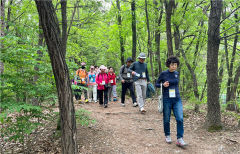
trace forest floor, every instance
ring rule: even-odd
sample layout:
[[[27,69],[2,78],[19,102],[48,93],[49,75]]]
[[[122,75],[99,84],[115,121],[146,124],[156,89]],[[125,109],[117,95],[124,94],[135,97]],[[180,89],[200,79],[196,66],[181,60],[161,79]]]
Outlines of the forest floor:
[[[157,108],[157,101],[151,99],[147,100],[145,108],[147,110],[146,114],[141,114],[138,108],[132,107],[132,103],[128,100],[125,107],[121,107],[120,102],[110,102],[108,108],[103,108],[97,103],[75,104],[75,110],[83,109],[89,111],[91,119],[93,119],[97,122],[92,123],[87,126],[83,126],[77,123],[77,140],[79,153],[86,154],[173,154],[177,153],[196,154],[240,154],[240,128],[237,127],[237,120],[228,114],[222,114],[222,121],[224,126],[223,130],[216,132],[209,132],[203,127],[206,114],[206,109],[202,108],[201,112],[197,114],[191,109],[191,105],[184,103],[184,128],[185,132],[184,137],[185,142],[189,144],[185,150],[176,146],[176,125],[175,118],[171,116],[171,130],[173,143],[169,144],[165,143],[165,138],[163,128],[162,114],[158,113]],[[44,126],[38,129],[30,135],[24,149],[20,143],[0,143],[1,146],[5,148],[0,151],[0,153],[42,153],[61,153],[60,133],[56,131],[57,115],[53,121],[47,121]],[[52,108],[58,113],[58,107]]]
[[[127,102],[125,107],[121,107],[119,102],[110,102],[108,108],[104,108],[95,103],[81,104],[76,106],[76,110],[82,108],[91,112],[91,117],[97,122],[87,127],[78,126],[78,141],[80,153],[101,153],[108,154],[112,153],[131,154],[150,154],[187,153],[191,154],[195,153],[204,154],[214,154],[218,153],[235,154],[240,154],[240,130],[237,126],[237,122],[229,116],[223,116],[224,128],[222,131],[210,133],[203,127],[206,113],[202,112],[196,115],[191,109],[184,109],[184,130],[185,128],[184,140],[189,144],[187,148],[183,149],[176,146],[176,123],[173,115],[171,119],[171,131],[173,143],[169,144],[165,143],[165,138],[163,128],[162,114],[159,114],[157,110],[157,102],[152,100],[148,100],[145,109],[147,110],[146,114],[141,114],[137,108],[133,107],[131,103]]]

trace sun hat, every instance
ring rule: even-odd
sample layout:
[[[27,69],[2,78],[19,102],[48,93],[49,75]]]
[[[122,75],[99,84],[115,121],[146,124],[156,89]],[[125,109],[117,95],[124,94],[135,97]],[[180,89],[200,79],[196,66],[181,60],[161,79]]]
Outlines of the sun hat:
[[[146,57],[145,53],[140,53],[138,57],[138,58],[145,59],[146,59]]]
[[[81,66],[85,66],[87,64],[85,62],[81,62]]]
[[[108,69],[103,65],[102,64],[99,68],[100,70],[103,69]]]

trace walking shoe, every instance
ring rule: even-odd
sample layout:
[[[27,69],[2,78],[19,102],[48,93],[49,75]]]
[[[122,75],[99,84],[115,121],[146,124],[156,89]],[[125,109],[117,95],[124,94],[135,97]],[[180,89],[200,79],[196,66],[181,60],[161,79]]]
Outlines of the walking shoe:
[[[141,113],[145,113],[147,111],[142,107],[140,110]]]
[[[184,142],[183,138],[179,138],[178,140],[177,138],[177,142],[176,145],[180,147],[184,147],[183,148],[187,146],[187,143]]]
[[[165,141],[167,142],[165,143],[171,144],[172,142],[171,137],[170,136],[166,136]]]
[[[106,104],[104,104],[104,108],[107,108],[109,106]]]
[[[125,104],[123,103],[120,104],[122,105],[120,106],[125,107]]]
[[[83,104],[82,100],[78,100],[78,104]]]
[[[96,103],[97,103],[97,101],[93,101]]]
[[[138,105],[136,101],[134,104],[133,102],[133,107],[137,107]]]
[[[117,98],[113,98],[114,103],[116,100],[117,102]]]

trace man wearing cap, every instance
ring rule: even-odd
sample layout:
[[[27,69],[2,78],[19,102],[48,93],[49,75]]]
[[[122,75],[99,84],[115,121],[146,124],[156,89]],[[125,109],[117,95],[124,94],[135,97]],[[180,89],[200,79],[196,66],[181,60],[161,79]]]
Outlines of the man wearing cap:
[[[145,63],[144,62],[146,58],[146,57],[145,53],[140,53],[138,57],[139,61],[134,62],[131,66],[130,65],[129,72],[131,72],[133,76],[134,74],[135,87],[137,96],[137,100],[140,110],[141,113],[145,113],[147,111],[144,109],[145,99],[146,97],[147,83],[150,82],[149,76],[148,73],[147,64]]]
[[[131,65],[133,62],[132,58],[130,56],[126,61],[126,65],[122,65],[120,69],[119,77],[122,83],[122,87],[121,100],[122,106],[125,106],[125,96],[127,89],[129,89],[133,104],[134,108],[135,107],[139,104],[136,103],[136,99],[135,94],[133,88],[133,79],[132,75],[129,71],[129,69]]]

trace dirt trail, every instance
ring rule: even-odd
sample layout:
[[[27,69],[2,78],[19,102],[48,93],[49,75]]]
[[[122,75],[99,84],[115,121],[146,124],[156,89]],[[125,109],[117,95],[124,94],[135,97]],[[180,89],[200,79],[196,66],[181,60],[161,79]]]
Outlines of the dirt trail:
[[[171,129],[173,144],[166,144],[163,129],[162,114],[157,113],[157,102],[149,100],[148,101],[145,108],[148,112],[144,115],[139,113],[138,108],[134,108],[130,102],[126,102],[126,107],[121,107],[119,102],[113,102],[109,103],[109,108],[105,109],[99,106],[99,104],[92,103],[76,105],[76,109],[82,108],[91,112],[91,117],[96,119],[96,123],[88,127],[84,127],[78,126],[78,141],[80,153],[101,153],[108,154],[112,153],[131,154],[152,154],[187,153],[208,154],[225,153],[240,154],[240,130],[224,130],[220,132],[212,133],[207,132],[202,126],[204,121],[204,114],[197,115],[190,111],[185,111],[184,125],[185,129],[184,140],[190,145],[185,149],[181,149],[175,145],[176,139],[176,123],[174,117],[171,118]]]

